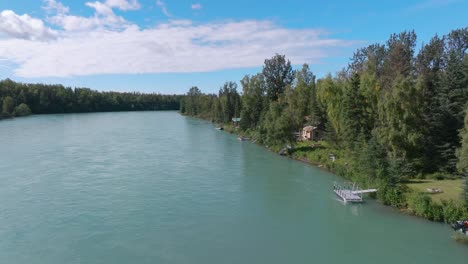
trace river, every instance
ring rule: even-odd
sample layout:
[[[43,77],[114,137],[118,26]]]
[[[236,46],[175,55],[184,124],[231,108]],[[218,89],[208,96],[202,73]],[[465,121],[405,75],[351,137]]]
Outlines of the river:
[[[340,179],[332,174],[300,162],[281,157],[249,142],[239,142],[234,135],[215,130],[209,122],[181,116],[175,112],[122,112],[106,113],[51,115],[39,115],[0,122],[0,263],[54,264],[75,263],[198,263],[203,264],[238,263],[389,263],[443,263],[460,264],[468,262],[468,247],[452,240],[452,230],[448,226],[405,215],[372,201],[357,205],[345,205],[336,199],[332,191],[333,182]]]

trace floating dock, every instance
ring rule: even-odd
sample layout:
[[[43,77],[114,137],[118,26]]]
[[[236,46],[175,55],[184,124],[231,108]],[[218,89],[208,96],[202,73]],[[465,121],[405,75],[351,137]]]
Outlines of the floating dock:
[[[359,203],[363,202],[363,194],[368,193],[376,192],[378,190],[376,189],[370,189],[362,190],[354,183],[352,183],[344,185],[340,185],[336,183],[334,185],[334,191],[337,196],[341,198],[344,202]]]

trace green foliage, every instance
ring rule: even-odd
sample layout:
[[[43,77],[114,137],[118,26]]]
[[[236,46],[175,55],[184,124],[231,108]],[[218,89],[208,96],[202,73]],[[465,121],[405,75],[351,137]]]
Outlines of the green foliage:
[[[452,223],[461,219],[467,219],[468,217],[468,208],[465,207],[460,204],[454,202],[454,201],[450,200],[448,201],[442,201],[442,206],[443,210],[444,220],[447,223]]]
[[[270,146],[280,146],[286,143],[290,143],[294,141],[293,130],[293,123],[290,115],[286,114],[288,113],[284,111],[285,106],[278,102],[272,102],[266,115],[261,130],[264,136],[264,143]]]
[[[292,84],[293,80],[294,72],[291,65],[290,61],[285,59],[285,55],[276,54],[275,56],[270,59],[266,59],[263,68],[262,73],[265,78],[268,98],[272,101],[276,101],[284,91],[287,86]]]
[[[198,87],[194,86],[189,89],[189,91],[184,98],[181,105],[181,113],[190,115],[195,116],[199,114],[201,106],[200,100],[201,94],[201,92]]]
[[[436,218],[440,221],[440,216],[441,212],[437,209],[434,209],[434,208],[431,197],[427,194],[423,193],[415,193],[410,196],[408,200],[408,204],[410,209],[412,210],[415,215],[427,218],[431,220],[435,220],[433,219]]]
[[[404,208],[407,206],[406,195],[407,191],[407,187],[405,185],[399,184],[394,184],[385,182],[381,182],[378,188],[377,197],[382,203],[386,205],[390,205],[399,208]]]
[[[383,61],[383,72],[381,76],[383,89],[386,90],[391,90],[398,78],[407,78],[412,74],[414,67],[413,63],[414,61],[414,50],[417,37],[414,31],[405,31],[398,34],[392,34],[386,44],[386,54]]]
[[[310,70],[308,64],[304,64],[301,70],[296,72],[295,81],[296,79],[295,92],[297,95],[298,100],[297,105],[297,111],[301,119],[317,111],[316,107],[317,107],[316,103],[315,84],[315,78],[314,74]]]
[[[421,118],[420,107],[418,100],[421,96],[416,89],[412,80],[407,77],[397,79],[391,91],[383,91],[386,99],[379,101],[379,114],[380,126],[376,128],[377,134],[379,139],[383,144],[392,154],[397,159],[401,159],[407,162],[411,162],[418,157],[422,140],[422,134],[420,130],[424,128],[420,122]]]
[[[8,96],[7,96],[3,98],[2,111],[2,113],[9,115],[13,114],[14,106],[14,101],[12,97]]]
[[[18,117],[30,115],[32,113],[31,110],[27,104],[23,103],[20,104],[20,105],[16,107],[14,111],[14,115]]]
[[[218,95],[222,112],[222,121],[225,123],[231,122],[232,118],[236,118],[240,116],[241,110],[241,101],[239,93],[237,91],[237,84],[233,82],[226,82],[220,90]]]
[[[360,172],[368,177],[376,179],[386,180],[389,176],[389,167],[386,150],[384,148],[376,139],[375,137],[371,137],[369,141],[362,143],[359,147],[357,151],[358,152],[357,157],[358,163],[357,167]]]
[[[461,147],[458,149],[457,153],[458,159],[457,167],[464,177],[464,187],[462,197],[462,199],[467,207],[468,207],[468,114],[465,114],[464,123],[464,128],[460,131],[461,143]],[[465,113],[468,113],[468,107],[466,111],[465,109]]]
[[[342,124],[343,128],[343,139],[352,150],[358,141],[369,137],[371,131],[373,127],[370,128],[367,113],[367,102],[361,92],[361,81],[359,73],[354,73],[347,84],[343,96],[343,101],[341,106],[343,110]]]
[[[67,88],[60,85],[27,84],[17,83],[7,79],[0,82],[0,100],[2,103],[2,116],[21,115],[28,112],[27,107],[34,114],[70,113],[81,112],[98,112],[121,111],[169,110],[178,110],[181,98],[179,95],[170,95],[131,93],[105,92],[100,92],[85,88]]]
[[[240,126],[244,130],[257,128],[260,124],[262,114],[267,105],[267,102],[265,96],[266,88],[264,78],[262,74],[258,74],[254,76],[245,76],[241,81],[243,89],[242,101],[241,120]]]
[[[468,114],[465,115],[464,124],[464,128],[460,131],[461,143],[461,147],[459,148],[457,152],[458,160],[457,167],[460,172],[464,173],[468,173]],[[468,109],[467,107],[466,113],[468,113]]]
[[[428,179],[439,180],[453,179],[454,178],[453,175],[447,173],[441,172],[436,172],[426,175],[427,180]]]
[[[428,194],[424,193],[417,192],[409,194],[408,203],[408,207],[415,215],[423,217],[433,221],[451,223],[458,220],[463,219],[467,217],[468,211],[462,205],[458,204],[451,200],[447,201],[443,200],[441,204],[434,202]]]
[[[468,211],[468,174],[465,174],[464,177],[464,182],[462,196],[462,201],[464,202],[465,206],[467,209]]]
[[[343,110],[341,106],[342,105],[343,91],[342,84],[339,80],[335,79],[329,74],[326,78],[317,82],[317,98],[320,103],[325,106],[325,111],[327,118],[327,132],[336,137],[338,142],[341,138],[342,133],[343,131],[343,113],[342,115]]]

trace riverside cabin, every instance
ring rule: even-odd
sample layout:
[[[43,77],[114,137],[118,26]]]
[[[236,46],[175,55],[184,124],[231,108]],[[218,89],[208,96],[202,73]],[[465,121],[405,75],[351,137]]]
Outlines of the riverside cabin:
[[[313,126],[307,126],[303,128],[301,135],[301,139],[305,141],[309,140],[310,141],[316,141],[320,140],[321,136],[321,132],[320,131],[317,127]]]
[[[238,117],[236,118],[232,118],[233,126],[237,128],[239,127],[241,119],[242,118]]]

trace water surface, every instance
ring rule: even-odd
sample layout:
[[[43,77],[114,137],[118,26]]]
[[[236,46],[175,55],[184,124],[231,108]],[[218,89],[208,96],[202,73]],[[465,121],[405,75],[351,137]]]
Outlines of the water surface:
[[[330,191],[336,176],[305,164],[278,156],[248,142],[238,142],[235,136],[216,130],[207,122],[181,116],[174,112],[123,112],[117,113],[77,114],[33,116],[0,122],[0,263],[56,264],[71,263],[215,263],[389,263],[468,263],[468,248],[455,242],[450,238],[452,234],[447,226],[400,214],[391,209],[371,201],[362,205],[342,205]]]

